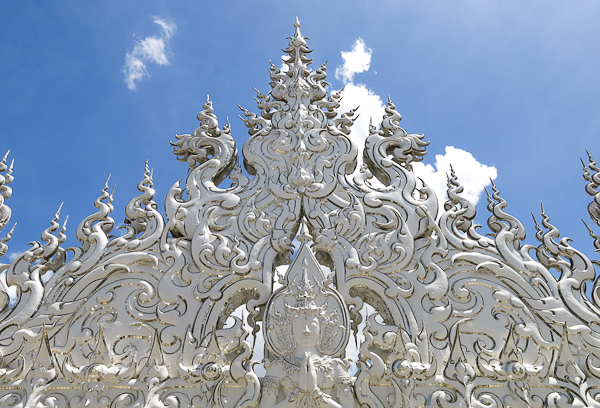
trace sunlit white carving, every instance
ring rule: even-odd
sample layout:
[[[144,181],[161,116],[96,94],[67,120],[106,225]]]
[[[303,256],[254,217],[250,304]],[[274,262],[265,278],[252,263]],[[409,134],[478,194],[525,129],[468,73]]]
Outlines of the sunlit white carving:
[[[355,112],[338,112],[341,92],[327,92],[325,64],[312,72],[307,44],[297,21],[287,49],[286,70],[270,66],[270,92],[256,95],[260,114],[241,109],[251,138],[242,147],[244,165],[250,176],[243,175],[229,122],[220,128],[210,99],[198,115],[199,127],[191,134],[178,135],[173,143],[175,156],[188,164],[188,179],[171,187],[165,200],[165,217],[158,212],[151,170],[146,163],[138,188],[141,193],[127,204],[124,233],[114,237],[113,193],[107,180],[95,202],[96,212],[82,220],[74,233],[81,245],[64,249],[66,222],[60,223],[60,209],[31,248],[0,268],[17,297],[10,298],[6,285],[0,285],[0,407],[154,407],[266,408],[271,407],[354,407],[387,408],[412,407],[600,407],[600,283],[593,262],[560,236],[543,207],[535,229],[538,246],[523,243],[526,233],[522,223],[507,212],[507,204],[494,184],[488,198],[488,234],[477,231],[475,206],[461,196],[462,188],[453,170],[448,176],[448,198],[439,217],[436,194],[412,174],[412,163],[423,159],[428,144],[423,135],[409,134],[400,127],[401,116],[389,99],[380,128],[371,126],[364,148],[364,166],[355,173],[358,150],[348,138]],[[590,155],[584,170],[587,192],[594,198],[587,210],[593,222],[600,227],[600,169]],[[0,230],[10,222],[11,211],[5,201],[11,197],[12,167],[5,156],[0,163]],[[358,362],[349,367],[347,344],[358,345]],[[0,242],[0,255],[5,255],[12,230]],[[264,361],[258,361],[258,343],[265,339]],[[600,252],[600,238],[588,227],[596,249]],[[279,278],[275,268],[290,265],[284,277]],[[231,187],[218,187],[228,177]]]
[[[261,408],[276,406],[277,408],[303,406],[310,407],[356,407],[353,393],[352,380],[348,372],[349,363],[340,358],[344,353],[349,337],[349,327],[346,306],[341,296],[335,289],[331,288],[316,260],[308,249],[305,236],[302,244],[286,276],[285,285],[276,291],[267,304],[265,316],[265,342],[271,358],[266,362],[267,372],[263,382],[263,394],[261,400]]]

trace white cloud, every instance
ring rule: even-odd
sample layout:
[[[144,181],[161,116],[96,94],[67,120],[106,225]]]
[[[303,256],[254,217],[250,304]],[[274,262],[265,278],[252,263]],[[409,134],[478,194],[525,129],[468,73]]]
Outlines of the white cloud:
[[[351,51],[342,51],[341,54],[344,61],[342,66],[336,68],[335,78],[342,80],[345,84],[340,105],[338,109],[338,116],[358,107],[355,117],[358,116],[355,121],[351,129],[350,138],[359,148],[357,172],[362,164],[362,150],[364,147],[364,143],[369,133],[369,124],[372,119],[374,126],[380,123],[385,112],[384,104],[380,96],[376,94],[363,83],[354,84],[354,75],[360,73],[368,71],[370,66],[372,50],[366,46],[362,38],[357,38]]]
[[[176,33],[176,24],[170,20],[164,20],[154,16],[154,22],[161,27],[161,33],[157,36],[149,36],[137,42],[132,52],[126,54],[123,72],[125,76],[125,82],[130,90],[137,90],[137,86],[136,82],[142,81],[144,78],[149,76],[147,69],[147,63],[155,63],[159,65],[170,65],[167,55],[167,49],[170,38]]]
[[[289,55],[285,54],[281,56],[281,64],[279,69],[283,72],[287,72],[289,70],[289,66],[288,65],[285,61],[286,60],[289,58]]]
[[[376,94],[365,85],[361,84],[347,83],[342,93],[343,98],[338,109],[338,114],[346,113],[355,108],[359,107],[355,115],[359,115],[352,127],[349,137],[359,148],[358,164],[357,169],[359,169],[362,162],[362,152],[365,141],[369,134],[369,125],[371,118],[374,125],[378,126],[382,119],[385,112],[384,104],[380,96]]]
[[[362,38],[357,38],[351,51],[342,51],[341,55],[344,61],[343,66],[336,68],[335,77],[342,80],[345,83],[351,83],[355,74],[369,71],[372,53],[372,49],[367,48]]]
[[[6,271],[5,271],[0,274],[0,285],[3,285],[9,297],[9,305],[10,305],[14,304],[17,298],[17,286],[15,285],[9,287],[6,282]]]
[[[362,83],[354,84],[354,75],[370,70],[372,49],[368,48],[362,38],[358,38],[355,42],[351,51],[341,51],[344,64],[336,69],[335,77],[346,84],[342,93],[343,98],[338,109],[338,116],[360,106],[356,113],[359,115],[351,129],[350,139],[357,145],[359,150],[357,172],[362,162],[362,151],[364,147],[364,143],[369,133],[369,122],[372,118],[373,124],[378,127],[386,110],[382,98]],[[434,166],[420,162],[413,164],[414,173],[434,189],[442,208],[446,200],[447,176],[450,172],[450,164],[452,164],[459,181],[464,188],[463,197],[477,204],[485,187],[491,185],[490,179],[495,179],[497,175],[497,169],[478,162],[470,152],[447,145],[444,155],[436,155]]]
[[[447,176],[450,172],[450,164],[453,167],[459,182],[464,188],[462,196],[470,201],[474,204],[477,204],[486,186],[491,185],[490,179],[497,179],[497,169],[493,166],[488,166],[479,162],[475,158],[470,152],[447,145],[444,155],[435,155],[435,162],[434,166],[420,162],[413,164],[414,173],[418,177],[422,178],[428,185],[432,187],[436,194],[440,203],[440,207],[443,208],[443,204],[447,199]]]

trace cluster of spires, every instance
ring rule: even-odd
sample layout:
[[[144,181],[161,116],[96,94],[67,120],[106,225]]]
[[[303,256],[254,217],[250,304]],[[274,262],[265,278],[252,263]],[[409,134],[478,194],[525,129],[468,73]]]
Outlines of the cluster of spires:
[[[440,222],[445,220],[456,227],[457,233],[462,233],[466,237],[460,244],[455,241],[453,245],[493,246],[493,241],[478,234],[474,225],[475,207],[461,196],[462,189],[452,168],[448,178],[448,200],[445,205],[446,212]],[[45,245],[35,244],[32,253],[39,261],[43,271],[52,271],[65,262],[65,251],[60,247],[66,240],[66,219],[62,226],[58,223],[62,204],[48,227],[41,235]],[[520,241],[525,238],[524,228],[518,220],[505,212],[507,204],[492,181],[492,192],[488,194],[488,210],[492,213],[487,222],[493,236],[509,230],[514,238],[515,250],[519,250]],[[88,243],[87,238],[92,231],[108,235],[115,224],[109,216],[113,209],[112,205],[114,188],[109,194],[108,179],[95,203],[98,212],[81,223],[77,230],[77,237],[86,251]],[[495,366],[480,368],[481,372],[486,369],[499,375],[505,373],[511,381],[521,379],[528,369],[523,366],[523,357],[516,344],[519,335],[515,333],[515,326],[511,325],[505,345]],[[451,352],[444,371],[448,378],[454,379],[464,385],[471,382],[475,375],[464,354],[460,336],[460,322],[452,328]],[[577,385],[585,381],[585,376],[575,363],[569,344],[569,329],[564,323],[561,341],[561,352],[553,367],[555,377]],[[559,258],[569,243],[564,239],[557,243],[558,231],[551,223],[542,205],[541,228],[534,216],[536,228],[536,238],[543,244],[539,253],[548,258]],[[588,208],[592,220],[600,227],[600,169],[588,152],[589,166],[583,162],[584,178],[587,182],[586,191],[595,198]],[[0,163],[0,229],[4,228],[10,220],[11,211],[4,201],[13,193],[8,185],[13,181],[12,165],[6,166],[7,154]],[[128,207],[126,213],[129,220],[126,233],[121,237],[113,238],[112,243],[126,244],[130,250],[139,248],[139,242],[132,244],[143,231],[143,227],[135,223],[136,212]],[[53,368],[57,365],[48,341],[47,329],[44,324],[42,347],[33,368]],[[153,207],[152,173],[146,164],[143,178],[138,187],[143,194],[135,200],[146,206]],[[297,297],[298,306],[310,306],[310,302],[314,303],[314,294],[305,268]],[[109,365],[113,363],[105,359],[109,354],[101,329],[92,356],[91,363]],[[301,39],[290,54],[289,63],[309,63],[303,47],[298,23],[295,38]],[[150,356],[151,364],[160,365],[164,363],[156,331]],[[14,229],[14,225],[0,242],[0,256],[6,254],[8,242]],[[596,251],[600,252],[600,239],[586,223]],[[214,329],[209,344],[209,349],[219,349]],[[398,335],[396,349],[400,354],[403,350],[402,335]],[[307,240],[308,233],[303,228],[299,235],[301,242]],[[210,114],[198,117],[201,122],[211,122]],[[10,265],[0,265],[0,270],[6,269]],[[223,130],[228,132],[228,124]],[[511,370],[506,369],[512,363]]]
[[[460,195],[463,190],[452,167],[448,178],[448,200],[444,205],[444,209],[453,213],[455,225],[461,231],[485,246],[489,245],[489,238],[479,235],[475,230],[481,227],[473,224],[476,208]],[[492,194],[486,189],[488,203],[487,207],[491,214],[488,225],[493,234],[507,228],[516,232],[517,242],[525,238],[525,230],[520,221],[504,212],[508,204],[500,195],[500,191],[492,180]],[[67,215],[61,227],[58,223],[62,207],[62,202],[48,228],[41,233],[41,240],[47,243],[43,246],[38,244],[35,254],[48,261],[59,251],[60,245],[66,241]],[[584,172],[583,178],[588,182],[585,188],[587,193],[594,197],[588,208],[589,216],[595,224],[600,225],[600,168],[588,151],[589,165],[582,160]],[[7,166],[8,151],[0,163],[0,231],[9,223],[12,211],[5,201],[11,196],[12,190],[9,184],[14,180],[13,171],[14,160]],[[112,205],[114,188],[108,193],[110,175],[102,189],[101,194],[95,201],[94,206],[100,210],[97,214],[106,219],[113,209]],[[542,203],[541,208],[542,226],[550,231],[545,234],[533,214],[536,231],[536,238],[541,242],[545,242],[544,236],[549,234],[558,239],[557,230],[551,223]],[[144,172],[144,176],[138,187],[145,194],[145,201],[150,202],[154,196],[152,173],[146,161]],[[91,230],[92,224],[99,217],[88,218],[77,227],[77,239],[85,244],[85,238]],[[6,255],[9,242],[17,224],[16,222],[0,241],[0,257]],[[596,252],[600,252],[600,238],[586,222],[582,220],[590,235]],[[115,223],[107,218],[100,229],[108,233]],[[128,210],[125,228],[133,230],[131,218],[133,214]],[[0,264],[0,271],[8,268],[9,264]],[[131,235],[130,231],[124,235]],[[135,231],[135,235],[140,231]]]

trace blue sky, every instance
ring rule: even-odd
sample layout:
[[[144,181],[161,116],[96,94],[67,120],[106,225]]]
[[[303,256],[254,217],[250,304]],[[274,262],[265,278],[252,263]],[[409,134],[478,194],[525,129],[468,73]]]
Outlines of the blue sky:
[[[528,228],[527,242],[536,243],[530,213],[539,214],[540,201],[561,233],[574,239],[574,246],[592,256],[593,245],[581,221],[592,198],[585,194],[580,159],[587,149],[600,160],[600,23],[600,3],[592,1],[397,1],[291,2],[259,1],[245,2],[185,1],[57,2],[4,1],[0,5],[0,149],[15,159],[13,194],[7,201],[18,224],[9,247],[9,254],[26,250],[28,241],[38,240],[63,200],[63,215],[70,215],[66,246],[76,244],[74,236],[77,224],[96,209],[92,206],[109,174],[116,185],[113,218],[122,223],[126,203],[135,196],[146,158],[153,169],[159,207],[170,185],[187,174],[187,164],[177,161],[168,142],[178,133],[191,133],[197,126],[196,116],[209,93],[222,126],[228,115],[239,150],[248,136],[236,104],[256,112],[253,87],[267,93],[269,58],[278,65],[296,16],[300,19],[303,35],[308,36],[315,68],[327,60],[331,88],[354,87],[370,97],[360,102],[364,118],[377,110],[377,101],[390,95],[403,117],[402,126],[410,133],[423,133],[431,143],[424,163],[434,166],[436,155],[445,155],[447,145],[471,154],[476,162],[497,169],[496,183],[508,204],[508,212],[518,217]],[[359,37],[369,58],[368,70],[356,71],[350,80],[334,73],[345,66],[341,52],[354,51]],[[128,53],[146,63],[147,77],[126,84],[124,69]],[[138,48],[150,37],[154,46],[164,44],[164,55],[149,57]],[[479,223],[485,223],[487,215],[484,198],[478,204]],[[472,167],[474,175],[482,168]],[[350,94],[345,103],[354,102]]]

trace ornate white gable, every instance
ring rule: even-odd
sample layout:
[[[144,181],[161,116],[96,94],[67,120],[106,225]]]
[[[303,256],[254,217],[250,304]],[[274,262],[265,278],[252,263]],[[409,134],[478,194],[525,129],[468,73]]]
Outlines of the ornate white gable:
[[[340,92],[326,92],[326,66],[310,71],[309,50],[298,24],[287,48],[286,72],[270,65],[270,93],[257,95],[259,115],[242,108],[250,137],[241,150],[250,179],[242,174],[228,123],[220,128],[210,100],[198,115],[200,126],[191,134],[177,136],[173,152],[190,167],[185,185],[176,182],[166,196],[164,219],[154,199],[152,172],[147,168],[138,187],[141,194],[128,203],[126,234],[113,237],[112,196],[107,183],[95,203],[97,212],[84,219],[75,231],[81,246],[64,249],[65,231],[57,214],[38,242],[3,269],[9,286],[17,287],[17,299],[10,299],[4,286],[0,286],[0,406],[23,407],[290,407],[566,407],[600,407],[600,286],[592,261],[568,244],[543,211],[535,233],[539,246],[521,244],[526,235],[522,224],[508,213],[496,185],[488,199],[488,236],[477,233],[475,206],[460,196],[462,188],[453,172],[448,177],[448,200],[440,217],[434,192],[415,178],[411,165],[426,155],[424,136],[408,134],[399,125],[401,117],[390,100],[380,128],[372,127],[364,147],[364,167],[355,172],[358,150],[348,138],[355,112],[338,112]],[[588,192],[594,199],[588,210],[593,221],[600,226],[600,170],[590,156],[590,166],[584,166]],[[11,196],[12,167],[6,166],[6,156],[0,165],[0,228],[9,223],[11,211],[4,201]],[[364,339],[359,346],[358,372],[353,372],[345,355],[348,343],[356,342],[359,328]],[[256,360],[257,337],[265,339],[265,363]],[[292,263],[284,277],[276,276],[275,267]],[[0,254],[6,253],[10,232],[0,242]],[[267,373],[259,377],[253,367],[262,363]],[[232,180],[231,188],[218,187],[226,177]],[[600,239],[590,231],[600,252]],[[300,242],[294,257],[294,239]]]

